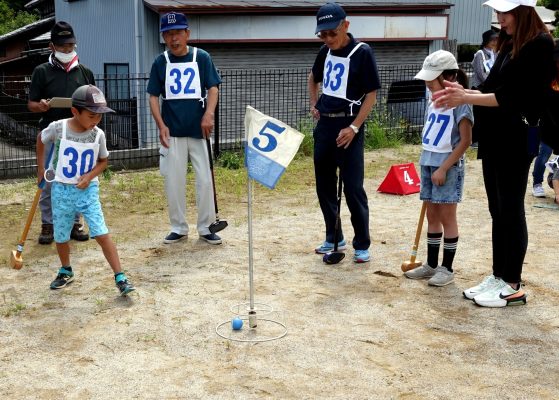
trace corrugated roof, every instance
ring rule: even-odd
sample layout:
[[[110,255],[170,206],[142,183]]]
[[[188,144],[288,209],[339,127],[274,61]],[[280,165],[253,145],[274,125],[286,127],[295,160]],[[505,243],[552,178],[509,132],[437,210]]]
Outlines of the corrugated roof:
[[[226,11],[230,13],[251,13],[258,12],[265,13],[281,11],[286,12],[294,11],[301,12],[316,11],[321,5],[325,4],[325,0],[226,0],[144,0],[144,4],[149,8],[159,13],[175,10],[198,14],[209,13],[222,12]],[[446,9],[452,6],[454,2],[416,2],[412,3],[367,1],[359,0],[345,0],[336,2],[347,10],[372,11],[403,9],[409,10],[414,9]]]

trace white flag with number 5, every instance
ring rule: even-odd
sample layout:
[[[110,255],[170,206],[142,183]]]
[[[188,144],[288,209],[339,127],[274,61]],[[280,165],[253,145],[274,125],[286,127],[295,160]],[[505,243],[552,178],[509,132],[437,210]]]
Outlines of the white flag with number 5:
[[[250,106],[247,105],[244,123],[246,144],[245,149],[245,164],[247,168],[249,177],[271,189],[275,188],[276,184],[283,173],[296,154],[303,139],[304,135],[280,121],[262,113]]]

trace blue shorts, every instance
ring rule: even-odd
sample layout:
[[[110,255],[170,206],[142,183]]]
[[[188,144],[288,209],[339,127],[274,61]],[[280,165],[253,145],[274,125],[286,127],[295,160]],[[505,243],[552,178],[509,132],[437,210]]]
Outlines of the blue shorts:
[[[51,199],[53,215],[54,239],[56,243],[64,243],[70,241],[70,234],[73,227],[76,211],[82,214],[89,228],[89,233],[92,238],[109,233],[105,222],[99,199],[99,186],[98,182],[92,182],[87,189],[79,189],[74,185],[65,184],[57,182],[52,182]]]
[[[463,193],[464,179],[465,170],[464,163],[460,161],[459,165],[455,165],[447,171],[445,184],[441,186],[434,185],[431,179],[432,175],[439,167],[427,166],[421,166],[421,182],[420,199],[423,201],[428,201],[433,203],[448,204],[452,204],[461,202]]]

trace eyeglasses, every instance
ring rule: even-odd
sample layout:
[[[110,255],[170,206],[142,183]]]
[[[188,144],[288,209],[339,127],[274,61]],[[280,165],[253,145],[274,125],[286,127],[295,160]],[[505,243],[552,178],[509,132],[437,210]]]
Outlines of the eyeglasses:
[[[317,37],[321,39],[326,39],[324,38],[330,37],[332,38],[337,36],[339,32],[342,27],[344,21],[342,20],[336,29],[334,30],[321,31],[316,34]]]

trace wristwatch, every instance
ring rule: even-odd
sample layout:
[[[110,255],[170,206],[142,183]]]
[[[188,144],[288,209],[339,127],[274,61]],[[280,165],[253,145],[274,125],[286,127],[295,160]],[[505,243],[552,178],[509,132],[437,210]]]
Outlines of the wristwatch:
[[[359,131],[359,128],[356,126],[352,124],[349,125],[349,126],[353,131],[356,135]]]

